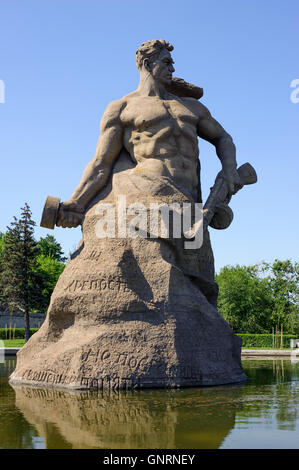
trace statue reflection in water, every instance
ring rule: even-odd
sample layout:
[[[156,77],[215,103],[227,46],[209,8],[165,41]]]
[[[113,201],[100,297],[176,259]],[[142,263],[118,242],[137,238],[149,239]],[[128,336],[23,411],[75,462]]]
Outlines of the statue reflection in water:
[[[289,361],[243,361],[244,370],[251,380],[246,384],[238,384],[226,386],[169,390],[137,390],[129,392],[70,391],[47,388],[39,388],[13,385],[14,390],[7,384],[0,389],[1,408],[0,421],[0,448],[25,448],[36,447],[35,437],[42,438],[44,447],[51,449],[60,448],[150,449],[172,449],[209,448],[214,449],[241,445],[254,448],[256,431],[263,429],[262,423],[266,424],[268,431],[288,430],[288,444],[297,449],[298,410],[298,364],[293,364]],[[239,441],[240,428],[246,433],[246,441]],[[4,372],[5,377],[1,377],[0,366],[0,381],[7,381],[8,370]],[[264,433],[265,441],[258,442],[262,446],[267,440],[269,433]],[[284,446],[282,439],[277,448]]]
[[[128,448],[218,448],[235,425],[235,417],[238,406],[232,406],[232,401],[237,404],[241,395],[240,386],[211,388],[198,390],[194,389],[162,391],[106,392],[81,391],[72,392],[59,390],[14,386],[16,394],[16,405],[31,425],[35,426],[39,434],[44,439],[46,448],[52,449],[59,448]]]

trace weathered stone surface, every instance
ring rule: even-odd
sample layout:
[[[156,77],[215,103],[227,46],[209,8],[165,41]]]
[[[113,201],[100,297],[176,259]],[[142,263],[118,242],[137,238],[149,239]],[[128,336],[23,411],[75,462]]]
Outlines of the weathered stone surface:
[[[99,219],[96,213],[98,201],[114,203],[126,186],[128,195],[127,202],[152,200],[187,201],[186,197],[165,180],[155,181],[132,174],[132,170],[118,171],[125,160],[125,155],[114,169],[113,188],[105,198],[103,193],[93,202],[84,219],[82,243],[60,277],[52,297],[46,321],[42,327],[19,352],[16,371],[11,377],[12,382],[50,385],[72,388],[120,388],[207,385],[214,385],[244,380],[240,359],[240,342],[212,304],[216,301],[217,287],[214,283],[211,269],[213,258],[207,231],[205,237],[204,244],[200,250],[186,250],[183,246],[183,239],[97,239],[95,226]]]
[[[141,78],[138,89],[108,106],[101,123],[101,134],[95,156],[87,167],[79,184],[70,200],[59,205],[56,223],[64,227],[82,226],[83,237],[81,244],[61,275],[52,296],[46,320],[42,327],[18,353],[17,365],[10,382],[71,388],[128,389],[143,387],[175,387],[226,384],[246,380],[240,363],[241,342],[217,311],[217,286],[214,281],[214,262],[208,230],[204,230],[203,245],[196,249],[186,249],[183,238],[167,237],[122,237],[117,230],[123,219],[116,216],[116,235],[112,238],[99,238],[99,204],[110,203],[113,210],[117,207],[120,197],[126,196],[126,205],[141,203],[148,209],[150,203],[182,204],[189,203],[192,207],[201,200],[200,175],[197,138],[199,136],[214,144],[221,162],[224,181],[221,185],[221,191],[230,195],[243,186],[236,168],[235,147],[230,137],[202,104],[193,98],[173,95],[167,91],[172,79],[173,63],[170,53],[172,46],[164,41],[149,41],[141,46],[137,52],[136,59]],[[147,224],[143,229],[148,235],[152,233]],[[209,214],[213,216],[214,202],[209,209]],[[219,229],[224,227],[219,218]],[[218,191],[213,200],[218,201]]]

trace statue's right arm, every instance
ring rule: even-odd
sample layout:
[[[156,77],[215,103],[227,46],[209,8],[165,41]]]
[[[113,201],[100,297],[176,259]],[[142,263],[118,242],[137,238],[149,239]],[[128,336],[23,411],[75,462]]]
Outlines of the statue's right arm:
[[[78,185],[70,199],[63,203],[57,225],[65,227],[73,227],[79,225],[81,219],[81,215],[77,216],[73,213],[83,214],[89,203],[107,183],[113,164],[118,156],[123,146],[123,127],[121,122],[120,115],[125,106],[124,101],[120,100],[109,104],[102,118],[100,125],[100,136],[97,145],[95,155],[85,169],[82,177]]]

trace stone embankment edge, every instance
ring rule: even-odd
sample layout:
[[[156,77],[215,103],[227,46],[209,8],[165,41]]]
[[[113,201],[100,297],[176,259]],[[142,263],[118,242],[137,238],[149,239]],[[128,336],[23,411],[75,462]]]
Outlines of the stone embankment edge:
[[[4,354],[7,355],[16,355],[16,354],[21,348],[6,347],[4,348],[0,348],[0,351],[3,351],[4,349]]]
[[[261,357],[265,358],[266,357],[270,358],[283,357],[291,357],[292,355],[292,350],[290,349],[286,350],[280,349],[282,350],[276,349],[277,350],[269,349],[242,349],[242,355],[241,353],[242,358],[252,358]],[[297,350],[293,350],[294,352]]]
[[[291,349],[287,350],[281,350],[275,349],[277,350],[256,349],[242,349],[242,358],[261,357],[289,357],[293,354]],[[5,355],[16,355],[16,353],[22,348],[17,348],[7,347],[5,348],[0,348],[0,351],[4,350]]]

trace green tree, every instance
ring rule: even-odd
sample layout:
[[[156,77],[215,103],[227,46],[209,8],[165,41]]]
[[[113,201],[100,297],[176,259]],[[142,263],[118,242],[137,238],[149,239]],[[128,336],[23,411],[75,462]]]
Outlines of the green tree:
[[[44,282],[43,294],[45,299],[46,306],[48,306],[50,302],[50,298],[53,291],[60,275],[63,271],[65,266],[64,262],[68,259],[65,257],[61,246],[53,236],[48,234],[46,237],[42,237],[37,243],[38,250],[37,263],[37,268],[39,273],[43,276]]]
[[[4,242],[4,238],[5,234],[1,232],[0,233],[0,274],[2,271],[2,255]],[[3,299],[3,291],[2,287],[1,276],[0,277],[0,307],[1,307],[4,300]]]
[[[37,244],[39,250],[39,254],[56,260],[63,263],[68,259],[62,255],[64,255],[61,245],[55,240],[54,236],[48,234],[46,237],[41,237]]]
[[[25,327],[25,339],[28,340],[30,336],[30,323],[29,314],[31,309],[37,307],[45,301],[42,292],[44,281],[37,269],[37,257],[38,251],[37,244],[34,238],[34,230],[35,222],[31,219],[32,214],[29,206],[26,202],[25,205],[21,210],[21,216],[19,220],[15,217],[7,230],[4,239],[1,260],[1,270],[0,277],[2,290],[1,294],[3,299],[10,309],[18,309],[24,313]]]
[[[0,232],[0,256],[2,255],[4,240],[5,234],[2,232]]]
[[[225,266],[216,277],[219,289],[218,309],[236,333],[271,333],[273,328],[283,325],[284,333],[297,333],[299,324],[298,291],[299,268],[297,263],[293,263],[289,260],[285,261],[275,260],[275,263],[263,263],[253,266]]]
[[[65,264],[50,256],[47,256],[43,254],[39,254],[37,257],[37,271],[43,278],[43,282],[44,286],[42,290],[43,295],[44,299],[43,305],[40,309],[45,310],[43,307],[44,306],[48,306],[50,302],[50,298],[53,291],[57,282],[59,277],[65,268]]]
[[[237,266],[225,266],[216,277],[219,288],[218,308],[220,312],[235,332],[242,333],[267,333],[269,327],[268,320],[271,315],[273,304],[272,294],[267,280],[263,279],[258,276],[258,266],[248,266],[250,267],[235,265]]]
[[[263,275],[267,275],[269,285],[272,292],[273,300],[272,323],[276,325],[283,325],[284,329],[290,332],[295,332],[299,331],[299,263],[289,260],[282,261],[277,259],[272,263],[263,262],[260,267],[260,271]]]

